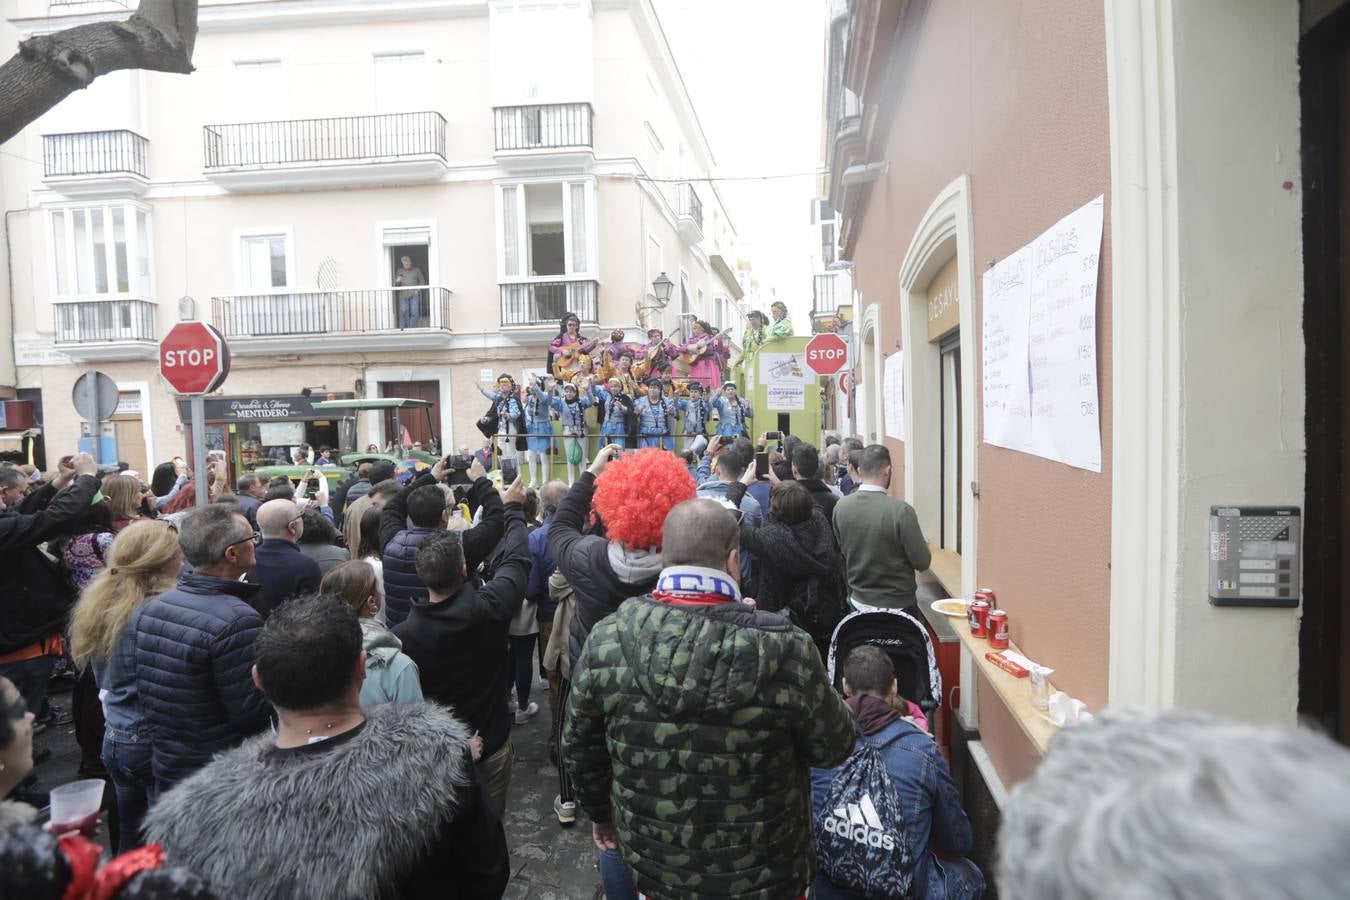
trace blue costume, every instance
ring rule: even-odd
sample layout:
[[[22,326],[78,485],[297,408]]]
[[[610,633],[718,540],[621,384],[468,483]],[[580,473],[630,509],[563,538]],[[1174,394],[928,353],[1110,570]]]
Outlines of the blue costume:
[[[711,401],[711,408],[717,411],[719,415],[717,434],[725,436],[748,436],[747,421],[753,417],[753,410],[747,402],[738,397],[733,402],[724,397],[718,396]]]
[[[669,432],[668,419],[674,412],[674,402],[663,397],[653,402],[649,397],[645,396],[638,399],[635,405],[635,411],[639,420],[639,448],[661,447]],[[670,438],[672,445],[673,450],[673,438]]]
[[[492,392],[480,388],[480,393],[492,402],[497,422],[498,447],[503,458],[515,458],[522,438],[517,436],[513,441],[507,437],[522,435],[521,428],[524,424],[524,410],[518,397],[514,393],[503,396],[497,392]]]
[[[595,402],[591,396],[581,395],[572,403],[568,403],[562,396],[554,396],[551,401],[552,408],[558,413],[561,422],[564,435],[571,435],[584,436],[586,430],[585,411]]]
[[[544,454],[550,452],[552,428],[549,413],[550,406],[548,397],[541,388],[528,388],[524,411],[527,437],[527,450]]]
[[[602,417],[601,432],[607,443],[613,443],[623,447],[627,446],[626,436],[628,431],[627,418],[633,408],[631,399],[621,392],[612,395],[607,389],[592,387],[592,395],[601,412]]]

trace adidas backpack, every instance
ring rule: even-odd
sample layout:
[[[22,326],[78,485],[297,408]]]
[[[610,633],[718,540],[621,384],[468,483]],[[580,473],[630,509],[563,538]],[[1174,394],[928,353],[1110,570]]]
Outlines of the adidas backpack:
[[[905,818],[899,797],[879,752],[864,740],[859,742],[852,754],[837,771],[813,827],[820,872],[835,887],[857,893],[871,900],[890,900],[910,897],[915,866],[914,851],[905,829]]]

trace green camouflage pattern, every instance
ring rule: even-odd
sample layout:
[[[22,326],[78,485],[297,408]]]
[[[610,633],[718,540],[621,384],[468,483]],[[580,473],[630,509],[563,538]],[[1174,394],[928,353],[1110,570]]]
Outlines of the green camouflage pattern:
[[[815,873],[808,767],[838,766],[850,755],[855,735],[851,713],[831,685],[810,637],[781,616],[753,611],[740,604],[682,608],[643,598],[628,601],[591,632],[575,670],[564,733],[565,751],[579,801],[593,821],[615,823],[622,855],[642,892],[661,900],[708,898],[796,898]]]

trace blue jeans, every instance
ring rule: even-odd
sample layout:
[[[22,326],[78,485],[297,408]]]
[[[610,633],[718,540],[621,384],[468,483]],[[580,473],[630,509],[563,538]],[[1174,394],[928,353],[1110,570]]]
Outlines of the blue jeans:
[[[28,710],[35,715],[40,715],[47,696],[48,686],[57,656],[45,655],[28,660],[0,664],[0,675],[13,683],[24,700]]]
[[[108,727],[105,732],[102,750],[102,759],[112,781],[116,798],[119,821],[119,839],[116,852],[120,854],[142,845],[141,828],[144,817],[152,800],[154,783],[151,758],[151,744],[147,741],[136,740],[136,736]]]
[[[604,444],[615,444],[622,448],[626,448],[626,433],[616,433],[602,432]]]
[[[399,295],[400,327],[404,328],[413,327],[418,327],[422,316],[421,307],[421,292],[409,291]]]
[[[638,439],[638,444],[639,448],[658,448],[662,446],[663,439],[661,434],[649,435],[651,434],[641,434]]]
[[[914,884],[913,895],[930,900],[976,900],[983,895],[986,883],[978,867],[968,859],[940,860],[931,855],[928,861],[926,885]],[[815,900],[853,900],[862,896],[833,886],[822,876],[818,876],[812,884],[811,897]]]
[[[620,855],[617,850],[601,850],[599,857],[599,865],[605,900],[635,900],[637,893],[635,884]]]

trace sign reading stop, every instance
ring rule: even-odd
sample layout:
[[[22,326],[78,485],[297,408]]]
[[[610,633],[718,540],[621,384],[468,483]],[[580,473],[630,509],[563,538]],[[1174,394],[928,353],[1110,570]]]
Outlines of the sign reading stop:
[[[848,364],[848,344],[835,333],[822,333],[814,336],[806,345],[805,356],[808,367],[818,375],[826,376],[836,374]]]
[[[173,392],[183,395],[198,395],[211,392],[220,386],[229,372],[230,356],[228,345],[218,330],[203,322],[181,322],[173,327],[159,346],[160,375]]]

